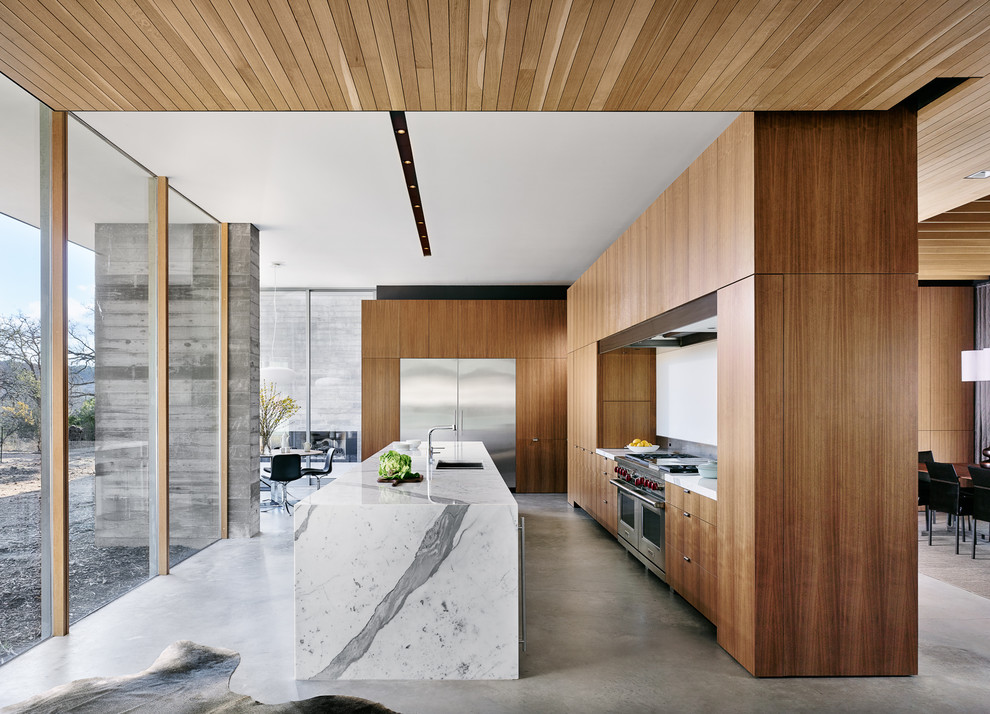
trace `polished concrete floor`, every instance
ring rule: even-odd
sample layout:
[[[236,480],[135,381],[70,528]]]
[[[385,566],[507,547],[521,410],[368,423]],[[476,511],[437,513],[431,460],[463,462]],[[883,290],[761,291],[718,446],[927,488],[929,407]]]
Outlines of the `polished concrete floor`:
[[[231,689],[270,703],[328,693],[346,693],[374,699],[400,712],[640,712],[667,711],[770,712],[782,711],[875,712],[989,711],[990,707],[990,601],[924,576],[920,577],[920,675],[902,678],[754,679],[715,643],[714,627],[623,552],[617,542],[581,511],[570,508],[561,496],[519,496],[527,527],[528,652],[521,656],[521,678],[516,681],[472,682],[369,682],[315,683],[294,681],[292,661],[292,548],[290,520],[280,512],[264,514],[262,537],[218,543],[177,566],[172,575],[155,579],[75,625],[70,636],[46,641],[0,668],[0,707],[76,678],[132,673],[146,667],[171,641],[186,639],[239,651],[243,661],[231,680]]]

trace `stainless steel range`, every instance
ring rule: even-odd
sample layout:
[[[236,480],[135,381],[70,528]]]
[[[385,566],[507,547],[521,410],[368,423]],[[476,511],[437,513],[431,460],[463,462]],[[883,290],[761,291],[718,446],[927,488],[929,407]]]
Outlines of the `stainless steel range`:
[[[621,456],[616,458],[616,478],[611,480],[618,490],[618,540],[627,550],[666,583],[665,532],[665,484],[662,474],[648,466],[646,461],[635,461]]]

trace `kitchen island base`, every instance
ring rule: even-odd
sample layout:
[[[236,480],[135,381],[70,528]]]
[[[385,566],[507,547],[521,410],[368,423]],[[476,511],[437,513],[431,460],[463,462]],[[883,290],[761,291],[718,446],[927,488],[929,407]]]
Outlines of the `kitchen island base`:
[[[295,519],[296,679],[513,679],[518,677],[519,575],[516,504],[480,442],[447,443],[446,455],[485,461],[483,471],[434,473],[430,482],[394,486],[377,483],[377,454],[297,505]],[[414,468],[426,472],[425,455],[413,451]]]

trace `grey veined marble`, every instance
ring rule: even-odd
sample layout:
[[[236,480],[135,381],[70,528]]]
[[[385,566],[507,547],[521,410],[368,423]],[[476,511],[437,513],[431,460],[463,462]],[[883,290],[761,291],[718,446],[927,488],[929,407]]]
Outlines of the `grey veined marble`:
[[[5,714],[39,714],[71,711],[77,714],[107,714],[148,712],[176,714],[237,714],[249,712],[253,714],[389,714],[392,710],[368,700],[346,696],[320,696],[301,701],[270,705],[261,704],[250,697],[230,692],[228,682],[240,660],[238,653],[225,649],[208,647],[188,641],[179,641],[168,647],[148,669],[133,675],[76,680],[25,701],[0,710]]]
[[[376,455],[298,505],[295,516],[296,678],[301,679],[509,679],[518,677],[518,620],[519,614],[517,506],[480,442],[464,442],[459,448],[464,457],[486,462],[483,472],[434,474],[431,484],[378,485]]]

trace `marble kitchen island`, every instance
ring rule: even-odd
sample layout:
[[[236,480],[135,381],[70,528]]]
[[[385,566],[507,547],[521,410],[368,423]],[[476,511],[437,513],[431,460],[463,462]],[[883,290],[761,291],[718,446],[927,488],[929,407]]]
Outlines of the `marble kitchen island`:
[[[518,677],[519,592],[518,511],[515,501],[481,442],[435,442],[435,459],[483,462],[481,470],[436,471],[423,483],[378,484],[378,458],[389,446],[299,503],[295,510],[295,671],[297,679],[513,679]],[[427,475],[426,443],[411,453],[414,471]]]

